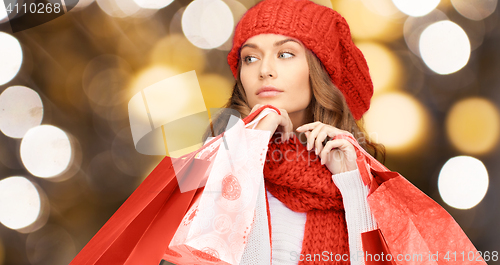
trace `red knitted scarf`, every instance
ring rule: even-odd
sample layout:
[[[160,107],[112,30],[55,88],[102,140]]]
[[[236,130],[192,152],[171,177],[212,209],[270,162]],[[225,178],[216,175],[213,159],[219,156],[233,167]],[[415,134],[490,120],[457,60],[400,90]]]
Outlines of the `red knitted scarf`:
[[[345,254],[349,255],[348,237],[343,204],[340,192],[332,180],[332,174],[325,166],[320,164],[320,158],[313,152],[308,152],[305,146],[294,136],[287,142],[281,143],[280,138],[275,135],[270,141],[264,169],[265,184],[268,191],[290,209],[297,212],[307,212],[307,216],[301,254],[299,264],[349,264],[349,261],[335,261],[335,256],[340,257]]]

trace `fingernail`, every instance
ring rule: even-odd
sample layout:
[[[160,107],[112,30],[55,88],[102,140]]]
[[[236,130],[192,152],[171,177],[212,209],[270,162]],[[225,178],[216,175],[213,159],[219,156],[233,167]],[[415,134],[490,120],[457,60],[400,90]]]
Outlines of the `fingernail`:
[[[315,154],[318,155],[318,150],[319,149],[315,148]]]
[[[300,127],[296,128],[296,130],[300,130],[302,127],[303,126],[298,126]]]
[[[322,158],[321,161],[321,165],[325,164],[324,163]]]
[[[307,148],[308,152],[310,149],[310,145],[311,144],[307,143]]]

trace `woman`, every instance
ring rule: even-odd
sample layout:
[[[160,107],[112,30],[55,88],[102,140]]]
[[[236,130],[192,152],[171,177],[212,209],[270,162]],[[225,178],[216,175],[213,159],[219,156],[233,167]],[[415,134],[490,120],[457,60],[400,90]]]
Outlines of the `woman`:
[[[368,109],[373,89],[366,62],[362,54],[352,41],[347,23],[337,12],[307,0],[263,0],[248,11],[237,25],[228,61],[236,81],[231,97],[224,108],[237,109],[244,118],[263,105],[269,104],[279,108],[281,115],[272,112],[259,122],[255,129],[271,131],[272,137],[264,170],[271,219],[273,264],[297,264],[300,260],[322,262],[313,254],[330,253],[356,257],[361,248],[361,233],[374,229],[376,225],[370,213],[366,200],[368,189],[362,182],[357,168],[355,148],[347,141],[342,139],[329,140],[339,134],[353,134],[362,146],[384,156],[383,146],[366,139],[363,129],[356,123]],[[293,152],[299,153],[302,147],[315,154],[307,154],[307,159],[282,159],[277,158],[269,154]],[[216,135],[221,133],[225,126],[222,116],[213,123]],[[349,257],[338,264],[364,264]]]
[[[335,138],[342,134],[352,134],[362,147],[384,156],[383,146],[370,142],[357,122],[369,108],[373,87],[364,57],[352,41],[347,23],[337,12],[307,0],[263,0],[247,11],[236,27],[232,48],[228,55],[228,62],[236,81],[232,95],[225,107],[236,110],[245,117],[263,105],[272,105],[280,110],[280,115],[271,113],[258,122],[256,129],[270,131],[271,136],[264,168],[264,175],[270,221],[271,235],[272,264],[364,264],[360,233],[377,229],[377,223],[370,210],[390,214],[382,216],[379,227],[384,226],[383,236],[392,236],[391,247],[405,246],[399,250],[422,251],[426,256],[416,264],[437,264],[427,250],[434,250],[436,257],[446,258],[442,250],[476,254],[475,249],[456,222],[434,202],[423,194],[411,190],[423,203],[425,217],[418,218],[408,217],[406,209],[399,212],[397,207],[389,204],[402,201],[399,197],[391,197],[387,200],[376,200],[381,206],[370,208],[367,202],[368,188],[360,176],[355,150],[349,141]],[[196,191],[179,192],[171,160],[167,157],[159,164],[70,264],[156,264],[161,257],[183,257],[168,247]],[[254,246],[252,250],[244,249],[243,258],[249,252],[259,259],[259,249],[269,252],[269,247],[252,236],[253,226],[248,238],[247,246]],[[221,115],[212,123],[215,136],[223,132],[227,115]],[[206,260],[215,260],[212,252],[196,249],[189,253]],[[486,264],[483,259],[460,263]],[[380,175],[399,175],[395,172],[379,171]],[[405,257],[416,253],[394,253]],[[244,264],[261,264],[254,261]],[[409,239],[408,234],[418,237]],[[403,205],[414,207],[415,203]],[[405,221],[402,226],[396,222]]]

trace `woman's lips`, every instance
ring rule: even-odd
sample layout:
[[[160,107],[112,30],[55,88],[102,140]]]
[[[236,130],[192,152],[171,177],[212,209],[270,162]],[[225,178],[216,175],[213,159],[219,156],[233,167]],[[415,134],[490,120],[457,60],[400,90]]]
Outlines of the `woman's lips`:
[[[258,94],[259,97],[273,97],[278,95],[283,92],[281,91],[270,90],[268,91],[263,91]]]

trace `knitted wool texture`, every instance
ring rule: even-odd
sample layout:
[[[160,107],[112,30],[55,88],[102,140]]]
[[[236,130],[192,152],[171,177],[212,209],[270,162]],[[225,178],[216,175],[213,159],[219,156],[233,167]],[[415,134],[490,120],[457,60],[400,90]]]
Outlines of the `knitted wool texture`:
[[[307,253],[312,258],[315,253],[320,255],[325,251],[334,254],[349,254],[348,236],[345,215],[341,193],[333,182],[331,173],[325,166],[320,164],[319,157],[312,152],[308,152],[305,146],[294,136],[287,142],[281,144],[280,139],[275,133],[270,142],[264,166],[264,175],[266,188],[269,192],[293,211],[307,213],[304,235],[301,252],[303,260],[298,264],[349,264],[349,261],[329,261],[321,260],[316,255],[316,261],[307,261]]]
[[[322,6],[308,0],[263,0],[247,11],[238,23],[235,29],[232,48],[229,53],[227,59],[235,80],[238,74],[238,66],[240,58],[240,48],[248,39],[256,35],[270,33],[284,35],[298,39],[310,50],[315,54],[322,63],[329,75],[333,84],[337,86],[343,94],[354,118],[358,121],[369,108],[371,98],[373,94],[373,86],[366,61],[362,53],[354,44],[352,40],[349,27],[345,19],[338,13],[330,8]]]

